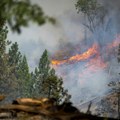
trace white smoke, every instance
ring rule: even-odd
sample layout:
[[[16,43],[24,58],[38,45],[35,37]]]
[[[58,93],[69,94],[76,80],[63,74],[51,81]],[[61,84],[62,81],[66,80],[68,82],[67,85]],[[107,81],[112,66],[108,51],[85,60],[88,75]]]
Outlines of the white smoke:
[[[42,7],[45,12],[46,13],[51,16],[55,17],[58,23],[54,26],[47,24],[41,27],[39,27],[33,24],[30,25],[29,29],[27,28],[23,28],[23,31],[21,35],[14,34],[14,38],[12,33],[9,33],[9,39],[18,42],[20,47],[21,51],[26,54],[31,68],[32,71],[36,65],[37,67],[39,59],[44,50],[47,49],[50,53],[51,55],[55,54],[57,50],[63,50],[67,47],[71,52],[73,49],[74,53],[76,49],[75,48],[77,44],[83,53],[87,48],[89,48],[95,42],[97,42],[100,46],[102,50],[100,52],[101,56],[104,60],[106,56],[106,54],[104,50],[107,43],[112,41],[117,33],[119,33],[120,27],[119,23],[120,19],[118,12],[120,10],[119,5],[120,1],[119,0],[99,0],[100,2],[102,1],[103,4],[108,11],[108,14],[106,19],[109,23],[104,25],[108,25],[108,31],[102,31],[100,28],[92,37],[92,35],[88,30],[87,33],[87,39],[88,40],[84,41],[84,31],[85,27],[83,24],[84,20],[83,15],[77,13],[75,9],[74,2],[69,0],[60,0],[62,1],[56,0],[34,0],[30,0],[33,2],[37,1]],[[91,98],[92,97],[98,96],[105,92],[107,85],[107,84],[113,75],[115,80],[117,73],[112,73],[116,70],[117,62],[116,58],[112,56],[108,60],[109,56],[107,56],[106,61],[107,63],[108,61],[108,66],[109,70],[107,69],[98,69],[97,67],[97,71],[94,72],[90,69],[95,65],[93,64],[91,65],[86,67],[86,64],[90,61],[85,61],[70,65],[66,65],[62,66],[58,69],[56,69],[58,74],[62,76],[64,81],[64,85],[69,91],[69,92],[72,96],[72,100],[75,104],[79,104],[81,100],[87,100]],[[76,53],[78,52],[80,51],[76,51]],[[83,46],[86,45],[86,47]]]

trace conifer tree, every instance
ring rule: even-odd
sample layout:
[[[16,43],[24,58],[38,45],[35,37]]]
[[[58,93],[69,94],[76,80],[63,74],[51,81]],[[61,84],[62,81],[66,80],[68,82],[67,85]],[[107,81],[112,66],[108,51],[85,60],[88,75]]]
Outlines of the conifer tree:
[[[22,58],[22,56],[19,50],[17,42],[16,42],[14,43],[13,43],[9,49],[8,56],[9,54],[9,60],[8,61],[10,66],[13,67],[12,71],[18,80],[18,70],[19,64]]]
[[[37,78],[35,82],[35,91],[37,91],[36,97],[37,96],[38,98],[38,96],[50,98],[54,98],[56,99],[58,104],[65,101],[69,101],[70,97],[70,95],[68,95],[68,91],[66,89],[65,91],[63,87],[63,83],[62,78],[60,78],[55,74],[55,70],[54,69],[50,67],[50,62],[48,58],[48,54],[47,50],[45,50],[42,55],[40,59],[38,69],[36,67],[36,72],[35,72],[37,76],[36,78]]]
[[[46,92],[42,90],[44,89],[43,85],[45,82],[46,78],[48,78],[48,76],[50,69],[50,61],[48,59],[48,55],[47,50],[45,50],[42,55],[40,59],[38,68],[35,68],[35,73],[34,71],[35,75],[35,85],[34,83],[35,87],[36,90],[35,91],[37,97],[41,95],[41,96],[45,96],[46,98],[45,93]]]
[[[31,96],[30,95],[30,81],[31,83],[30,78],[29,67],[27,61],[26,56],[23,56],[23,57],[20,63],[19,64],[18,73],[18,77],[19,81],[20,89],[19,89],[22,95],[22,96],[27,97]]]
[[[5,85],[3,85],[6,80],[6,78],[8,77],[7,70],[8,72],[7,60],[8,58],[6,54],[6,49],[7,41],[6,43],[7,29],[6,28],[2,28],[1,26],[0,31],[0,88],[1,88],[0,92],[4,91],[5,88],[3,86]]]
[[[16,42],[12,44],[10,48],[8,53],[9,55],[9,63],[11,66],[14,65],[18,65],[21,60],[22,55],[21,54],[19,50],[17,42]]]
[[[17,88],[17,85],[16,78],[12,72],[13,67],[10,66],[8,60],[9,62],[9,56],[7,52],[6,51],[7,46],[9,45],[9,41],[7,39],[7,32],[8,34],[7,28],[3,26],[4,27],[0,26],[0,94],[7,94],[8,96],[8,98],[11,94],[14,95]]]
[[[45,82],[43,86],[44,86],[44,90],[46,93],[48,98],[54,98],[58,101],[56,101],[58,105],[59,104],[63,102],[69,102],[69,101],[71,97],[68,93],[67,89],[66,91],[65,89],[64,91],[63,82],[62,78],[59,78],[56,74],[54,69],[52,67],[49,73],[49,75]]]

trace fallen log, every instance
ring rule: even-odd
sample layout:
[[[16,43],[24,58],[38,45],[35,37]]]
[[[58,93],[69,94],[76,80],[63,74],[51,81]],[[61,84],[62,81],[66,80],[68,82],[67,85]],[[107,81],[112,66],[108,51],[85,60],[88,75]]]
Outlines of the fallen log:
[[[30,98],[19,98],[15,100],[12,101],[14,102],[12,104],[27,105],[28,106],[42,106],[42,102],[39,100],[34,99]]]
[[[0,111],[9,111],[13,110],[17,111],[21,111],[29,113],[42,114],[49,115],[52,113],[50,112],[49,111],[45,109],[40,106],[32,106],[22,105],[18,105],[10,104],[8,105],[4,105],[0,106]]]
[[[27,98],[19,98],[15,100],[13,100],[12,104],[19,105],[33,106],[37,106],[41,107],[45,109],[48,109],[52,107],[56,104],[56,102],[53,98],[47,99],[49,98],[41,98],[37,99]]]

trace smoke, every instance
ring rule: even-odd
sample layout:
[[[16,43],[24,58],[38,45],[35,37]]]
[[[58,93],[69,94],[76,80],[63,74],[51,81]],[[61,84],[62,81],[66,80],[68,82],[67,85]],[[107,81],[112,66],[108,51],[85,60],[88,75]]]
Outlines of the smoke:
[[[120,33],[120,23],[119,25],[120,18],[119,14],[120,8],[120,1],[118,0],[113,1],[115,0],[108,0],[110,1],[104,0],[97,0],[101,3],[103,3],[101,4],[105,7],[103,8],[106,8],[108,12],[108,16],[111,20],[111,22],[112,24],[110,25],[114,24],[114,26],[118,33],[119,31]]]
[[[90,64],[89,65],[90,61],[94,59],[94,57],[89,59],[85,61],[81,61],[77,63],[71,64],[64,64],[60,66],[56,69],[58,74],[63,77],[64,81],[64,85],[69,91],[69,92],[72,96],[72,100],[76,105],[80,103],[80,101],[88,101],[96,97],[104,95],[108,90],[108,84],[110,81],[114,81],[118,79],[119,78],[118,73],[119,70],[117,66],[118,66],[117,59],[117,46],[111,49],[111,50],[107,48],[108,44],[112,44],[116,37],[119,34],[120,30],[119,20],[120,20],[119,14],[120,6],[119,8],[120,2],[119,0],[114,1],[114,0],[107,1],[99,0],[99,1],[104,7],[107,12],[103,26],[102,25],[92,34],[88,29],[87,34],[87,39],[84,39],[84,32],[85,26],[81,23],[85,23],[82,15],[80,13],[80,17],[76,16],[71,12],[67,12],[67,16],[69,19],[68,21],[64,16],[62,19],[62,24],[65,34],[66,34],[69,41],[61,47],[54,57],[55,60],[55,58],[59,60],[64,59],[66,59],[73,55],[81,53],[87,49],[91,47],[92,44],[96,43],[100,46],[99,53],[100,51],[99,57],[95,61]],[[99,64],[102,60],[106,65],[105,69],[104,67],[102,68]],[[61,50],[63,50],[62,55],[59,55],[59,52],[61,52]],[[119,38],[117,44],[119,44],[120,43],[120,39]],[[69,48],[67,52],[66,48]],[[76,49],[76,45],[77,47],[79,49]],[[89,64],[88,66],[86,65]]]
[[[93,98],[93,97],[100,96],[106,92],[107,88],[107,84],[112,80],[116,80],[117,72],[119,69],[115,67],[118,66],[116,56],[116,48],[113,49],[108,52],[106,48],[108,44],[113,42],[116,36],[120,31],[120,25],[119,23],[120,19],[119,15],[120,5],[120,0],[98,0],[104,7],[108,11],[106,16],[104,25],[103,25],[105,29],[103,29],[100,26],[97,31],[93,34],[87,29],[86,30],[87,34],[87,38],[85,40],[85,33],[84,18],[83,14],[77,14],[75,7],[75,2],[67,0],[44,0],[46,1],[40,0],[36,0],[31,2],[36,2],[42,6],[44,12],[50,16],[54,17],[57,21],[56,25],[52,25],[48,23],[40,28],[32,23],[31,22],[29,29],[23,28],[22,36],[15,35],[14,33],[14,38],[10,37],[13,36],[9,34],[9,38],[14,40],[18,42],[23,53],[25,53],[27,56],[31,70],[34,70],[34,67],[38,65],[39,58],[45,49],[48,50],[52,58],[60,60],[65,59],[77,54],[81,54],[90,48],[94,43],[98,44],[100,48],[99,53],[99,58],[95,59],[95,56],[93,56],[87,60],[78,62],[73,64],[65,64],[56,68],[57,74],[63,78],[64,82],[64,87],[68,89],[70,94],[72,95],[72,100],[74,104],[78,104],[82,101],[87,101]],[[101,68],[100,60],[108,66]],[[93,60],[96,62],[89,62]]]

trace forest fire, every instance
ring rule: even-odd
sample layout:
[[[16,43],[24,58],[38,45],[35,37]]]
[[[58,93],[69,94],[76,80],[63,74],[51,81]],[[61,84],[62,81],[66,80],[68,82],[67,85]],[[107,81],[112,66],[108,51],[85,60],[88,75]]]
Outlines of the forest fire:
[[[69,58],[65,60],[52,60],[51,64],[52,62],[52,65],[61,65],[61,64],[75,62],[85,60],[96,54],[98,54],[98,52],[97,48],[98,48],[97,44],[95,44],[85,52],[82,54],[76,54],[76,55]]]
[[[59,66],[57,65],[61,65],[67,63],[68,63],[68,64],[77,62],[86,60],[95,55],[95,56],[91,61],[90,59],[90,63],[94,61],[94,63],[97,63],[95,61],[99,61],[99,65],[97,66],[105,68],[106,67],[106,63],[105,65],[104,60],[102,60],[100,56],[101,56],[100,53],[99,49],[99,45],[97,44],[93,44],[93,46],[86,51],[81,54],[77,54],[68,58],[69,59],[59,60],[53,60],[51,61],[52,65]],[[107,44],[106,48],[108,51],[112,51],[112,48],[114,48],[118,46],[119,44],[120,39],[120,35],[116,36],[115,40],[112,41],[114,42]],[[105,52],[107,51],[102,51]]]

